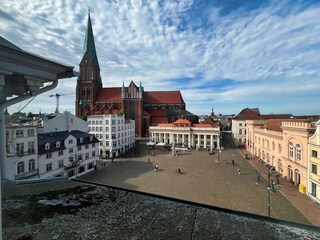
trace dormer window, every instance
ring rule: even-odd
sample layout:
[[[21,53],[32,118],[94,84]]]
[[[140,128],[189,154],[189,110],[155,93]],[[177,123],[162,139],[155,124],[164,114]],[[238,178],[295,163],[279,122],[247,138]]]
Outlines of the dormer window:
[[[60,142],[58,142],[60,141],[56,142],[56,148],[60,148]]]
[[[83,138],[80,138],[80,143],[83,143]]]
[[[49,150],[50,148],[50,143],[46,143],[45,146],[45,150]]]

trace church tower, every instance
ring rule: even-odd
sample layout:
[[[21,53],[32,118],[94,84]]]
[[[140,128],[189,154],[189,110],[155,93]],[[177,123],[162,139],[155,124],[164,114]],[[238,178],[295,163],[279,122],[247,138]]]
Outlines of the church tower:
[[[100,75],[100,69],[98,59],[96,53],[95,45],[92,27],[90,15],[90,12],[88,12],[88,19],[87,26],[83,48],[83,52],[82,59],[79,66],[80,73],[77,81],[76,92],[76,116],[81,117],[87,115],[92,115],[97,95],[98,90],[102,88],[102,83]]]

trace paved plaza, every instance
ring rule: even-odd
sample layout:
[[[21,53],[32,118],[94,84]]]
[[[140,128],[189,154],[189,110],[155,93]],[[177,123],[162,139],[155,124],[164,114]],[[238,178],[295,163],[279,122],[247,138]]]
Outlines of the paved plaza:
[[[109,160],[104,162],[105,166],[99,167],[97,171],[88,174],[81,177],[83,179],[109,185],[167,196],[235,210],[253,213],[261,215],[267,215],[267,202],[268,198],[267,183],[262,179],[263,182],[259,186],[256,182],[257,178],[256,170],[235,150],[231,148],[222,150],[219,162],[218,154],[213,155],[209,155],[208,151],[204,149],[199,151],[193,150],[189,152],[179,152],[177,157],[169,157],[170,152],[165,152],[158,149],[148,150],[145,144],[136,144],[138,145],[125,156],[116,159],[112,162]],[[271,194],[271,217],[302,223],[309,224],[311,223],[287,200],[278,192]],[[155,164],[159,166],[158,171],[154,171]],[[235,166],[232,165],[231,159],[235,159]],[[179,174],[177,171],[179,167],[183,173]],[[240,176],[238,173],[239,168],[241,172]],[[151,152],[155,156],[150,156]]]

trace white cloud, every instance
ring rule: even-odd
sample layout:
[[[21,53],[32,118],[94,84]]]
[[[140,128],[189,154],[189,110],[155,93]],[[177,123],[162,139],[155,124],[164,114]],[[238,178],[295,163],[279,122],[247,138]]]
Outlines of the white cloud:
[[[320,5],[315,5],[309,8],[300,9],[298,3],[280,2],[276,1],[251,11],[231,11],[227,14],[219,14],[223,4],[203,9],[199,19],[192,19],[188,17],[198,6],[198,2],[188,1],[91,1],[82,0],[76,1],[53,0],[47,1],[12,1],[6,0],[0,2],[0,9],[6,9],[6,13],[0,11],[0,27],[3,36],[25,50],[78,67],[82,54],[82,49],[87,21],[87,7],[90,7],[98,57],[104,86],[121,86],[123,81],[127,84],[133,79],[137,84],[141,81],[146,90],[167,90],[182,89],[187,105],[199,104],[195,109],[199,112],[205,104],[215,103],[228,104],[232,102],[267,101],[268,96],[279,96],[279,101],[285,102],[285,97],[311,93],[303,82],[306,78],[310,87],[315,86],[319,80],[320,58],[319,52],[320,40],[320,27],[318,19]],[[75,93],[76,79],[61,80],[58,87],[54,92],[65,93]],[[217,88],[204,88],[212,83],[230,78],[235,84]],[[201,25],[201,19],[205,19],[208,25]],[[68,108],[74,104],[74,99],[72,104],[68,104]],[[185,78],[192,79],[183,82]]]

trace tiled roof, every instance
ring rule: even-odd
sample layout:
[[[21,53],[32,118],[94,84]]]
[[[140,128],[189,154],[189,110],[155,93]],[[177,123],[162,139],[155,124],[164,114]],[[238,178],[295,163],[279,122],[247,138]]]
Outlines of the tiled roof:
[[[78,146],[87,144],[91,143],[95,143],[99,142],[97,138],[89,133],[83,132],[76,130],[74,130],[70,132],[68,131],[54,132],[48,133],[38,134],[38,150],[39,154],[44,154],[61,150],[66,149],[64,145],[64,141],[67,137],[71,135],[75,137],[77,140],[77,144]],[[50,149],[46,150],[45,146],[46,142],[50,144]],[[56,142],[60,141],[60,147],[56,149]],[[93,136],[93,141],[90,141],[88,137]],[[83,143],[80,144],[80,138],[83,138]]]
[[[156,91],[152,92],[144,92],[144,103],[147,104],[185,104],[180,91]]]
[[[258,108],[245,108],[233,119],[236,120],[254,120],[265,119],[260,116],[260,112]]]
[[[186,110],[176,109],[168,109],[167,112],[168,116],[185,116],[183,117],[192,116],[197,116],[192,113]]]
[[[211,119],[213,118],[207,117],[205,117],[203,122],[201,123],[208,124],[209,124],[213,127],[219,127],[219,122],[215,122]]]
[[[147,109],[145,110],[150,116],[155,117],[167,117],[167,113],[165,109]]]
[[[210,128],[214,127],[209,124],[199,123],[201,124],[192,124],[192,127],[203,128]]]
[[[121,88],[122,87],[115,87],[113,88],[102,88],[97,91],[97,97],[96,102],[116,101],[122,101]]]
[[[271,120],[266,121],[266,123],[262,126],[261,127],[261,128],[273,131],[281,132],[283,131],[281,127],[282,123],[285,120],[281,119],[275,119]]]
[[[175,126],[171,123],[161,123],[156,126],[158,127],[171,127]]]
[[[178,120],[173,123],[175,124],[190,124],[191,122],[185,119],[178,119]]]
[[[290,119],[291,116],[292,118],[292,114],[263,114],[259,116],[263,117],[265,119]]]
[[[159,123],[167,123],[168,122],[167,117],[151,117],[150,123],[152,124]]]

